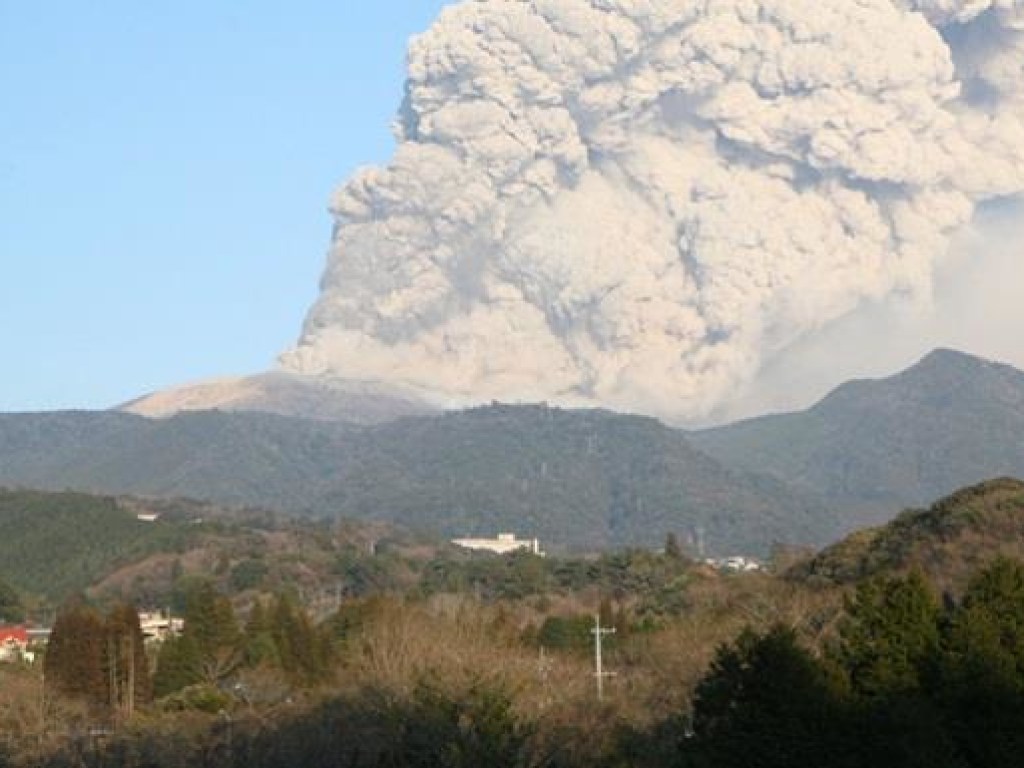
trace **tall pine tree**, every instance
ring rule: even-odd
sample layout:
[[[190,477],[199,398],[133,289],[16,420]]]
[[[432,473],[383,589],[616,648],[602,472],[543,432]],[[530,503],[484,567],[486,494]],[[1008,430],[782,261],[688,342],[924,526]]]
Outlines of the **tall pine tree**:
[[[59,610],[51,632],[44,660],[44,672],[47,694],[61,696],[82,701],[94,712],[105,710],[109,700],[107,680],[104,674],[104,662],[106,639],[105,624],[99,613],[85,602],[84,598],[77,596],[64,603]]]
[[[244,659],[242,638],[232,606],[228,598],[220,594],[212,584],[204,581],[196,584],[186,597],[183,632],[185,639],[193,644],[198,659],[201,678],[203,682],[218,683],[237,669]]]

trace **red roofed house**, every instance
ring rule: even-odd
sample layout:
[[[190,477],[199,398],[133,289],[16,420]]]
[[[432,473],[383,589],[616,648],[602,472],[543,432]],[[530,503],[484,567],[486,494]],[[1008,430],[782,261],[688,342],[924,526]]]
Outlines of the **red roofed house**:
[[[22,659],[26,652],[29,641],[28,629],[23,625],[15,625],[13,626],[0,626],[0,661],[16,661]]]

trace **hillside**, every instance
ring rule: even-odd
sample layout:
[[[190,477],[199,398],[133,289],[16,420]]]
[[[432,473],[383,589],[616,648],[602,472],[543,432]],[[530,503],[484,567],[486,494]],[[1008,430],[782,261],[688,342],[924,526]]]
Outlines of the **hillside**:
[[[727,464],[770,474],[791,485],[821,495],[830,505],[854,512],[850,526],[869,523],[893,509],[926,504],[960,487],[1001,475],[1024,476],[1024,371],[956,352],[938,349],[904,372],[886,379],[845,383],[807,411],[758,418],[689,435],[695,446]]]
[[[538,537],[556,551],[659,545],[670,530],[685,540],[703,539],[710,553],[766,552],[774,542],[820,545],[855,527],[884,521],[900,508],[923,506],[957,488],[995,476],[1024,476],[1024,372],[952,351],[938,350],[901,374],[886,379],[846,383],[805,412],[760,418],[687,434],[648,418],[534,406],[498,406],[363,425],[252,412],[195,411],[157,420],[119,412],[77,412],[0,415],[0,484],[18,487],[205,499],[224,504],[262,506],[293,513],[397,522],[444,535],[492,535],[500,529]]]
[[[694,449],[681,433],[667,428],[654,419],[623,416],[601,411],[572,411],[540,406],[491,406],[429,419],[405,420],[362,433],[349,463],[340,467],[336,488],[321,498],[319,505],[358,518],[389,518],[410,526],[423,525],[447,534],[487,534],[510,527],[524,535],[539,536],[548,544],[590,549],[635,545],[660,546],[670,530],[684,537],[702,534],[709,548],[718,552],[764,552],[776,541],[825,542],[839,530],[823,507],[795,494],[773,479],[730,469]]]
[[[151,419],[125,413],[76,411],[32,414],[0,414],[0,485],[56,490],[71,489],[87,492],[197,498],[225,503],[300,511],[306,509],[333,470],[336,458],[359,427],[258,413],[191,412],[165,419]]]
[[[850,584],[878,574],[901,574],[915,568],[920,569],[933,583],[956,592],[963,588],[967,578],[999,555],[1024,560],[1024,481],[1003,478],[984,482],[958,491],[923,510],[908,510],[883,526],[858,531],[824,550],[810,560],[794,567],[789,574],[791,578],[829,584]]]
[[[670,530],[682,537],[702,535],[711,553],[765,553],[775,541],[816,545],[831,540],[842,530],[821,505],[787,489],[782,482],[743,471],[734,471],[694,449],[683,434],[650,419],[593,411],[573,411],[534,406],[496,406],[434,417],[409,418],[373,427],[250,413],[195,412],[157,420],[120,413],[57,413],[0,415],[0,483],[13,486],[188,497],[319,515],[392,521],[450,536],[510,531],[541,538],[547,548],[579,550],[637,545],[660,546]]]
[[[486,736],[471,764],[526,765],[526,761],[502,759],[510,744],[558,765],[734,765],[756,749],[781,756],[765,764],[791,766],[792,746],[817,738],[804,763],[832,753],[863,755],[861,742],[871,745],[869,756],[843,765],[889,765],[893,753],[917,756],[923,742],[943,734],[1013,746],[1023,720],[1012,704],[1020,683],[1020,562],[1003,561],[973,599],[935,599],[955,564],[957,585],[1022,537],[1024,482],[998,479],[957,493],[926,511],[907,513],[885,528],[850,539],[863,566],[841,578],[795,571],[782,580],[773,573],[718,572],[676,553],[635,550],[572,558],[468,553],[373,527],[265,521],[187,501],[95,498],[70,493],[4,492],[5,509],[29,506],[31,525],[14,524],[6,555],[33,545],[26,537],[40,522],[78,544],[61,548],[61,561],[94,551],[96,526],[129,527],[136,509],[156,509],[194,535],[171,552],[153,551],[135,563],[110,563],[114,570],[62,615],[103,615],[108,633],[114,628],[111,597],[127,598],[145,606],[168,606],[185,619],[182,647],[170,642],[128,669],[149,671],[157,700],[143,687],[128,721],[115,718],[89,753],[103,764],[120,765],[138,755],[155,755],[152,765],[259,765],[367,764],[367,753],[387,764],[435,765]],[[84,641],[68,666],[0,665],[0,710],[9,714],[5,756],[12,765],[60,768],[82,764],[82,741],[73,739],[82,706],[52,681],[109,669],[110,652],[89,654]],[[595,707],[592,631],[595,614],[610,629],[601,657],[612,672]],[[868,575],[902,573],[915,564],[938,564],[926,580],[891,580],[876,589],[849,590]],[[113,675],[98,675],[92,703],[115,715],[124,712]],[[708,712],[727,724],[723,744],[755,745],[709,760]],[[928,752],[929,765],[1016,765],[1017,752],[1005,749],[1006,761],[939,762]],[[164,570],[163,593],[147,592],[144,565]],[[955,647],[966,639],[979,666],[964,667]],[[44,703],[51,705],[45,742],[34,719]],[[916,685],[917,676],[938,671],[944,686]],[[218,637],[209,630],[221,620],[234,629]],[[991,729],[991,721],[1005,711],[1015,719]],[[959,726],[960,706],[978,721]],[[933,644],[909,645],[919,636],[939,638]],[[933,752],[951,754],[947,738]],[[891,681],[879,696],[876,680]],[[201,649],[195,637],[214,637]],[[214,516],[199,524],[192,514]]]
[[[58,598],[85,587],[114,570],[158,551],[184,550],[194,541],[196,532],[185,522],[166,522],[156,525],[137,520],[135,512],[122,506],[116,499],[76,493],[48,493],[0,489],[0,576],[20,591],[53,598]]]
[[[71,594],[82,591],[99,598],[123,596],[144,605],[165,607],[174,601],[174,592],[191,577],[211,578],[225,593],[236,595],[248,590],[300,592],[311,606],[324,596],[357,596],[372,588],[384,590],[403,585],[409,562],[435,553],[438,544],[386,524],[330,524],[282,518],[264,510],[231,508],[185,499],[148,499],[126,496],[102,496],[78,493],[0,489],[0,616],[4,602],[2,585],[6,583],[52,607]]]

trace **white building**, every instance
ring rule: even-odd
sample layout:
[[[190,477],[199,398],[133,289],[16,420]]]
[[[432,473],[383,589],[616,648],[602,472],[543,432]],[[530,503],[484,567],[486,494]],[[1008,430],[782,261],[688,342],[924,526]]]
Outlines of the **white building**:
[[[173,617],[161,612],[139,612],[140,628],[146,643],[161,642],[171,635],[180,635],[183,629],[184,623],[183,618]]]
[[[721,558],[708,558],[704,560],[704,563],[720,570],[740,572],[749,572],[762,570],[762,566],[760,562],[751,557],[737,555]]]
[[[538,539],[517,539],[513,533],[499,533],[496,539],[468,538],[451,540],[453,544],[467,549],[489,551],[501,554],[505,554],[517,551],[524,550],[539,556],[543,556]]]

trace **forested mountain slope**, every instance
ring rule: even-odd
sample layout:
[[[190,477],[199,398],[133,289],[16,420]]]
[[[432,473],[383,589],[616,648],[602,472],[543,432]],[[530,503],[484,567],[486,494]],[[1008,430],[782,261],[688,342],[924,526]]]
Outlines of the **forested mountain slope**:
[[[690,446],[686,435],[649,418],[533,406],[495,406],[431,417],[409,418],[373,427],[250,413],[195,412],[158,420],[126,414],[85,412],[0,415],[0,485],[187,497],[321,515],[393,521],[446,535],[493,534],[502,529],[541,538],[545,546],[566,550],[661,544],[668,532],[705,541],[710,552],[766,552],[775,541],[821,545],[846,529],[822,505],[773,478],[730,469]]]
[[[792,570],[790,577],[822,583],[847,584],[879,575],[894,576],[918,569],[935,584],[954,591],[962,589],[969,576],[999,556],[1024,560],[1024,481],[1008,478],[999,478],[961,489],[924,509],[907,510],[885,525],[857,531]]]
[[[727,464],[770,474],[791,485],[821,495],[831,506],[866,514],[846,516],[852,527],[870,522],[873,512],[887,515],[900,507],[924,505],[963,486],[998,476],[1024,476],[1024,371],[957,352],[938,349],[907,370],[889,378],[845,383],[807,411],[758,418],[690,434],[694,445]]]

